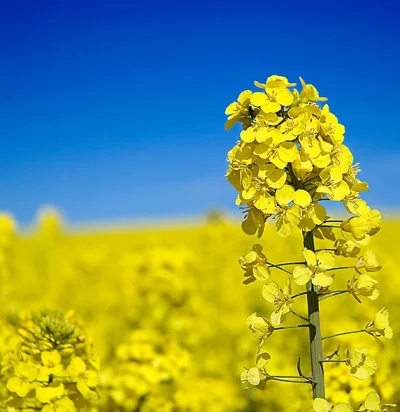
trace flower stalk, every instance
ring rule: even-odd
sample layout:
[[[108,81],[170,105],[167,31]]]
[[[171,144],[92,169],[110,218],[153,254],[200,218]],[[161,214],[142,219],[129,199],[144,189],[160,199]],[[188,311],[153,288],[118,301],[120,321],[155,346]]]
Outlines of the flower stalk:
[[[323,358],[322,342],[318,291],[316,287],[310,280],[307,285],[307,301],[309,321],[310,323],[309,331],[310,353],[312,377],[315,382],[313,385],[313,398],[325,398],[325,392],[324,373],[323,366],[320,362]],[[312,232],[304,232],[304,246],[309,250],[314,251],[315,249],[313,234]]]

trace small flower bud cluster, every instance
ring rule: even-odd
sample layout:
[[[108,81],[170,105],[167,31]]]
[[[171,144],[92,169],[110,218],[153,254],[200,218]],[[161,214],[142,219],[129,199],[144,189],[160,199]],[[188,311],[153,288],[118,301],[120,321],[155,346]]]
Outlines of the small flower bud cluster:
[[[92,352],[91,344],[80,322],[72,312],[65,313],[57,311],[42,311],[35,314],[28,314],[19,318],[14,326],[20,338],[13,351],[8,353],[2,366],[2,378],[6,380],[6,386],[8,394],[4,403],[8,408],[39,410],[44,412],[71,411],[83,410],[87,406],[97,401],[98,397],[96,388],[98,384],[98,363]]]

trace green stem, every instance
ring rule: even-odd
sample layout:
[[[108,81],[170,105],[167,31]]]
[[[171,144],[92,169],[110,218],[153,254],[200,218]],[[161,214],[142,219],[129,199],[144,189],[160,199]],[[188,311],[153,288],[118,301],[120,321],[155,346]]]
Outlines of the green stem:
[[[354,268],[354,266],[339,266],[341,267],[337,267],[325,270],[328,271],[338,270],[349,269]]]
[[[327,294],[320,294],[320,296],[319,300],[321,301],[326,299],[332,297],[344,294],[350,292],[347,290],[340,290],[342,291],[337,291],[333,293]]]
[[[319,362],[328,363],[345,363],[348,361],[344,360],[322,360]]]
[[[320,320],[319,305],[319,298],[316,286],[310,281],[307,284],[307,296],[308,312],[310,324],[309,330],[310,350],[311,365],[313,384],[313,398],[325,398],[324,373],[323,364],[319,361],[323,359],[323,355]],[[315,251],[313,232],[303,232],[304,245],[308,250]]]
[[[341,229],[341,228],[340,226],[326,225],[320,224],[322,225],[318,225],[318,227],[332,228]]]
[[[324,292],[319,293],[319,296],[323,296],[333,294],[342,293],[346,293],[349,291],[344,289],[342,290],[336,290]]]
[[[294,299],[300,296],[306,295],[308,292],[301,292],[296,294],[292,296],[291,295],[291,299]]]
[[[339,336],[344,335],[359,333],[366,332],[366,330],[364,329],[362,330],[358,330],[354,331],[344,332],[339,333],[326,336],[322,337],[322,341],[323,340]]]
[[[306,381],[302,381],[294,380],[284,379],[272,377],[269,377],[269,379],[274,380],[281,382],[293,383],[302,384],[308,384],[311,382]]]
[[[285,272],[291,275],[292,275],[292,272],[289,271],[283,268],[282,268],[278,265],[272,264],[271,262],[267,262],[268,265],[270,265],[270,267],[273,267]]]
[[[290,312],[294,315],[306,321],[309,321],[309,319],[301,315],[294,311],[295,310],[290,309]]]
[[[290,265],[298,265],[302,264],[304,265],[307,263],[303,261],[300,262],[291,262],[276,264],[269,264],[273,267],[278,267]]]

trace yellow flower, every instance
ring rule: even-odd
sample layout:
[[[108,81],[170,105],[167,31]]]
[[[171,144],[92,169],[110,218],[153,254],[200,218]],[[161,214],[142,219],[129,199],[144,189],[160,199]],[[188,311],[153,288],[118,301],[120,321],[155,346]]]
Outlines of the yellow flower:
[[[241,225],[242,229],[245,233],[249,235],[254,235],[257,231],[260,238],[264,230],[265,224],[266,219],[263,213],[258,210],[254,208],[252,208],[248,211],[247,215]]]
[[[327,217],[326,210],[322,205],[317,202],[315,202],[302,209],[302,215],[301,220],[298,225],[299,228],[305,231],[312,231],[316,226],[321,224],[325,221]]]
[[[275,113],[281,110],[281,105],[277,102],[272,100],[268,94],[260,92],[256,92],[251,95],[250,100],[251,104],[258,107],[265,113]]]
[[[257,367],[253,367],[241,374],[241,381],[243,384],[247,384],[251,385],[247,387],[244,389],[248,389],[252,387],[258,387],[262,381],[263,380],[265,380],[265,377]]]
[[[393,330],[389,324],[389,312],[387,308],[382,308],[375,316],[373,321],[366,325],[367,332],[373,336],[378,338],[382,336],[390,340],[393,336]]]
[[[376,257],[374,253],[372,251],[368,250],[363,253],[363,254],[357,261],[355,264],[355,268],[357,272],[361,273],[365,271],[372,272],[379,271],[382,267],[378,262]]]
[[[359,410],[365,412],[387,412],[390,408],[394,408],[398,405],[394,404],[381,404],[380,396],[376,393],[377,392],[372,391],[367,394],[367,395]]]
[[[41,411],[44,412],[77,412],[77,410],[73,401],[67,397],[61,397],[63,398],[54,401],[44,406]]]
[[[335,254],[339,256],[350,257],[357,257],[357,256],[360,252],[360,247],[354,242],[350,240],[338,239],[335,242]]]
[[[352,217],[341,224],[341,228],[346,232],[351,233],[355,241],[361,241],[366,238],[367,235],[371,229],[371,224],[368,215],[363,215],[357,216]]]
[[[60,375],[63,371],[63,365],[59,362],[61,362],[61,354],[57,351],[46,351],[41,353],[41,359],[43,366],[41,366],[39,371],[41,378],[40,380],[48,380],[50,375]]]
[[[295,191],[292,186],[284,185],[282,188],[277,190],[275,194],[275,198],[279,208],[277,215],[277,221],[276,225],[278,234],[283,237],[289,236],[292,231],[298,224],[301,218],[301,206],[294,204],[288,205],[293,201],[295,197]]]
[[[275,328],[270,321],[263,317],[258,316],[257,313],[254,313],[248,317],[247,321],[247,325],[251,331],[254,338],[260,341],[260,346],[263,344],[264,340],[271,336],[275,329]]]
[[[263,297],[269,302],[277,306],[271,315],[271,323],[274,325],[280,325],[284,321],[286,314],[290,312],[291,307],[293,303],[291,296],[292,291],[291,288],[291,282],[289,278],[283,290],[280,289],[277,283],[272,281],[267,283],[263,286],[262,293]]]
[[[264,389],[267,378],[267,374],[265,368],[271,358],[270,354],[266,352],[262,352],[257,355],[256,366],[251,368],[247,370],[241,374],[241,379],[242,383],[251,385],[244,388],[247,389],[253,387],[257,387],[260,389]]]
[[[329,403],[329,402],[322,398],[315,398],[313,402],[313,408],[314,412],[330,412],[331,410],[331,406]]]
[[[61,398],[65,393],[65,389],[63,384],[62,383],[58,383],[58,384],[50,386],[44,387],[38,386],[36,389],[36,396],[39,401],[43,403],[48,403],[54,400],[55,399]]]
[[[364,296],[371,300],[376,300],[379,296],[379,282],[372,278],[366,274],[361,274],[359,278],[353,277],[352,281],[348,281],[348,287],[349,293],[351,293],[357,301],[361,303],[361,301],[358,296]]]
[[[330,286],[333,281],[332,277],[327,274],[327,270],[333,268],[335,264],[335,258],[333,254],[324,250],[316,252],[314,252],[305,248],[303,252],[307,266],[296,266],[293,271],[293,280],[299,285],[304,285],[311,280],[314,285],[325,287]]]
[[[244,255],[239,259],[239,263],[241,267],[245,272],[244,275],[246,279],[243,281],[247,284],[252,282],[257,279],[262,281],[268,279],[270,274],[270,270],[267,263],[267,258],[262,252],[263,248],[259,243],[253,246],[251,251]]]
[[[313,408],[314,412],[353,412],[353,410],[351,406],[347,403],[340,403],[335,406],[330,405],[330,403],[324,399],[322,398],[315,398],[313,402]]]
[[[346,351],[346,357],[347,365],[350,366],[350,374],[355,377],[361,380],[367,379],[375,373],[377,368],[377,364],[374,358],[368,355],[368,351],[365,349],[361,349],[351,348]]]
[[[38,370],[33,365],[28,363],[18,362],[14,367],[14,376],[10,377],[7,382],[7,389],[11,392],[16,393],[19,397],[23,398],[27,396],[27,395],[34,386],[33,383],[37,378],[38,374]]]
[[[344,139],[345,127],[339,123],[337,118],[334,114],[329,111],[329,107],[326,103],[322,109],[321,114],[319,121],[319,127],[320,125],[319,131],[324,139],[334,145],[341,145]]]
[[[67,369],[70,377],[72,381],[76,383],[78,391],[80,392],[85,399],[96,398],[96,393],[91,389],[94,388],[98,385],[98,376],[96,372],[92,370],[87,370],[87,367],[84,361],[79,357],[74,357],[69,365]]]
[[[324,97],[320,97],[318,92],[316,88],[312,85],[310,84],[306,84],[304,80],[300,77],[300,79],[303,89],[300,94],[300,99],[301,97],[302,102],[306,103],[311,102],[321,101],[325,101],[328,99]]]
[[[225,110],[225,114],[229,116],[227,121],[225,125],[225,130],[229,130],[235,123],[243,118],[248,117],[249,113],[248,109],[250,102],[250,98],[253,93],[249,90],[244,90],[239,96],[237,101],[230,104]]]
[[[270,128],[268,131],[268,140],[262,142],[256,145],[254,149],[253,154],[258,156],[261,159],[273,163],[277,168],[284,169],[288,163],[293,162],[298,156],[298,149],[295,143],[287,140],[290,137],[283,134],[276,128]]]

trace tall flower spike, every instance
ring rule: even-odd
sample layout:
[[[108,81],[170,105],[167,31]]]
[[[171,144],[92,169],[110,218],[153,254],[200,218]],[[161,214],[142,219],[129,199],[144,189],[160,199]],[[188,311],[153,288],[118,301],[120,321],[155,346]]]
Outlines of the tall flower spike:
[[[327,98],[321,97],[315,86],[300,78],[301,90],[294,89],[295,84],[283,76],[272,75],[264,83],[254,82],[259,89],[254,92],[247,90],[240,94],[237,102],[230,104],[227,109],[229,127],[238,122],[242,123],[241,139],[228,155],[228,180],[238,192],[237,204],[246,211],[242,227],[246,234],[262,237],[267,220],[275,219],[277,234],[285,238],[298,230],[302,233],[304,262],[290,262],[271,265],[257,244],[239,263],[245,272],[246,284],[258,279],[265,282],[262,291],[264,299],[276,306],[269,318],[259,316],[254,312],[248,319],[248,325],[253,335],[259,342],[258,352],[265,339],[278,329],[305,327],[309,329],[311,377],[299,376],[312,386],[315,412],[352,412],[352,406],[343,403],[333,406],[325,399],[324,363],[336,362],[323,356],[323,341],[344,335],[367,332],[378,340],[383,336],[389,339],[394,335],[389,323],[387,308],[383,309],[362,329],[321,336],[320,300],[342,295],[348,292],[361,304],[363,296],[372,301],[379,297],[378,281],[368,274],[380,270],[381,266],[372,250],[361,250],[380,229],[381,215],[379,211],[371,209],[361,197],[362,192],[368,190],[368,184],[358,179],[359,164],[354,162],[353,154],[344,143],[345,128],[327,104],[319,105]],[[377,365],[364,349],[350,348],[346,354],[346,360],[339,360],[350,367],[350,374],[359,379],[366,379],[375,372]],[[348,281],[347,289],[329,290],[334,283],[334,272],[342,269],[354,269],[358,274]],[[325,208],[326,201],[341,202],[351,215],[343,220],[330,219]],[[241,377],[248,385],[258,387],[262,380],[262,370],[256,366],[247,370]],[[308,317],[295,313],[292,308],[295,298],[307,297]],[[307,322],[301,325],[281,326],[290,311]],[[279,269],[280,275],[290,276],[284,289],[276,279],[271,280],[270,266]],[[298,286],[306,286],[306,290],[291,296],[291,281]],[[315,239],[334,243],[329,247],[315,248]],[[336,266],[336,257],[354,260],[348,265]],[[370,408],[374,395],[370,395],[364,410],[382,410]],[[282,267],[294,265],[293,269]]]

